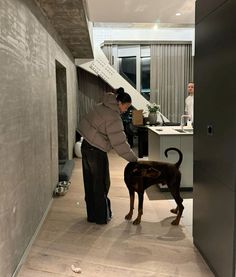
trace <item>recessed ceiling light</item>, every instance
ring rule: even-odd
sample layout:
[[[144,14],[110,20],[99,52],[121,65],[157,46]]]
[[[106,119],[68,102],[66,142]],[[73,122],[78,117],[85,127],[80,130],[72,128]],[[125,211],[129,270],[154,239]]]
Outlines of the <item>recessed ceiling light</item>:
[[[176,16],[180,16],[182,14],[178,12],[177,14],[176,12]]]

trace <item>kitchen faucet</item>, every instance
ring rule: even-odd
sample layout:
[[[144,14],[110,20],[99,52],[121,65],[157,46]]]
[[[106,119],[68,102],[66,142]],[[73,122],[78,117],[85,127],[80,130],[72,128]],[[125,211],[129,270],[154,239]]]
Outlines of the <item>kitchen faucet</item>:
[[[181,118],[181,122],[180,127],[181,125],[181,130],[183,130],[184,126],[184,118],[189,118],[191,121],[191,116],[189,115],[182,115]]]

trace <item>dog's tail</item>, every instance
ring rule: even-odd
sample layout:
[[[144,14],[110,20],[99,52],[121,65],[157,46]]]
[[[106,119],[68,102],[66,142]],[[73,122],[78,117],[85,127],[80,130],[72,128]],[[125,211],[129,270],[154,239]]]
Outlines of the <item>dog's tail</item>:
[[[168,157],[167,153],[172,150],[177,151],[179,155],[179,159],[177,163],[175,163],[175,165],[178,169],[179,168],[181,164],[183,159],[183,155],[181,151],[179,149],[172,147],[171,148],[167,148],[164,153],[165,153],[165,156]]]

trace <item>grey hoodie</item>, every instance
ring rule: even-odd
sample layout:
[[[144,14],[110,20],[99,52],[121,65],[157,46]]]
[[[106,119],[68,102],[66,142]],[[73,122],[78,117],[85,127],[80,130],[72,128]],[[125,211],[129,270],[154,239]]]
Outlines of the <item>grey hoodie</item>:
[[[98,104],[87,114],[82,119],[79,124],[79,131],[82,137],[88,142],[92,145],[105,152],[108,152],[112,148],[123,158],[128,161],[137,161],[137,157],[132,150],[127,142],[125,133],[124,132],[123,123],[121,119],[119,110],[115,94],[111,93],[106,93],[103,98],[103,102]]]

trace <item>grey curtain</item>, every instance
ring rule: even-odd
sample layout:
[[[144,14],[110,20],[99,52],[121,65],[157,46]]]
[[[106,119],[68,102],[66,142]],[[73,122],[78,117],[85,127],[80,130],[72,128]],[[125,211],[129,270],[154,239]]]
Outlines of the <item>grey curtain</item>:
[[[111,66],[112,64],[113,66],[113,56],[112,54],[113,44],[106,44],[101,47],[101,48],[106,56]]]
[[[188,82],[193,81],[193,68],[192,45],[189,43],[168,43],[152,44],[151,47],[151,66],[150,79],[151,85],[150,102],[155,102],[161,106],[161,112],[171,121],[180,122],[180,118],[184,111],[185,97],[188,95],[186,90]]]

